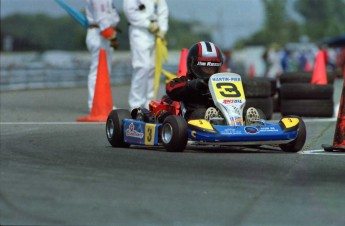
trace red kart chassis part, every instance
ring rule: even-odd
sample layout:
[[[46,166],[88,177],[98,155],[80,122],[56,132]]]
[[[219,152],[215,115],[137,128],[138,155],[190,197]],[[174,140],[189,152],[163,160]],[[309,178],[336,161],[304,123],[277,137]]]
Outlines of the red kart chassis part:
[[[149,110],[151,113],[152,114],[157,117],[164,111],[171,113],[173,115],[180,115],[181,111],[180,107],[180,103],[175,101],[167,101],[166,97],[161,100],[159,101],[151,101],[149,105]]]

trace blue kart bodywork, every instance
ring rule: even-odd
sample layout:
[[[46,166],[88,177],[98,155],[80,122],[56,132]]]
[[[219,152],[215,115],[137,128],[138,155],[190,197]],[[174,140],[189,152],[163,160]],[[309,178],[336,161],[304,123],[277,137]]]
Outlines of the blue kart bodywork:
[[[162,145],[169,151],[176,152],[184,150],[187,144],[214,145],[253,145],[257,146],[266,145],[278,145],[283,151],[292,152],[297,152],[302,149],[306,139],[306,129],[303,120],[297,116],[289,116],[281,118],[278,123],[269,123],[262,118],[256,109],[252,108],[247,109],[246,115],[242,114],[246,102],[242,83],[242,79],[240,75],[232,73],[218,73],[211,76],[208,82],[209,90],[215,107],[211,107],[206,110],[204,118],[186,121],[185,116],[186,109],[183,102],[167,101],[163,98],[160,102],[152,101],[149,105],[149,110],[140,108],[133,109],[131,113],[123,109],[116,109],[111,112],[108,118],[106,128],[108,140],[114,147],[123,147],[131,144],[153,146]]]
[[[191,141],[203,143],[213,143],[229,145],[252,145],[275,144],[284,144],[296,139],[298,134],[296,125],[294,125],[289,128],[281,121],[277,124],[264,123],[264,125],[250,126],[238,126],[216,125],[211,125],[209,124],[207,128],[198,126],[194,124],[188,123],[188,140]],[[162,123],[153,124],[131,119],[123,119],[123,134],[125,143],[139,145],[149,145],[154,146],[161,145],[159,133]],[[202,125],[208,122],[204,120],[193,120],[201,122]]]

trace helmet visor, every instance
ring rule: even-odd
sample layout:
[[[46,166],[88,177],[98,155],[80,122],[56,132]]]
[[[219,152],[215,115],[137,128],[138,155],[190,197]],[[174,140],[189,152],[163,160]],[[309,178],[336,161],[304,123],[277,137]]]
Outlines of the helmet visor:
[[[218,66],[200,66],[196,65],[192,67],[192,70],[196,77],[202,79],[207,80],[212,75],[219,72],[220,71],[220,67]]]

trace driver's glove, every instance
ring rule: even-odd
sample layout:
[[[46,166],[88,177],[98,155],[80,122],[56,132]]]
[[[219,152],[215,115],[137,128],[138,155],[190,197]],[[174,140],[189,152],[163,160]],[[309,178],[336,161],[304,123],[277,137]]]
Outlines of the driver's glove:
[[[192,90],[196,92],[199,92],[203,94],[207,92],[208,90],[208,85],[204,80],[200,79],[195,79],[188,81],[187,87]]]

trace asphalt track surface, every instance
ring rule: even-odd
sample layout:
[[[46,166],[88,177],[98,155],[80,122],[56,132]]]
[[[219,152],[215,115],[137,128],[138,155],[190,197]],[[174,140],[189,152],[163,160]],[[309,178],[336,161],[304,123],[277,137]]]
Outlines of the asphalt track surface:
[[[127,149],[116,149],[111,147],[106,139],[104,123],[75,123],[76,118],[87,115],[86,102],[87,92],[86,88],[5,92],[0,93],[1,109],[0,129],[1,134],[0,179],[0,225],[7,225],[345,225],[345,153],[329,153],[321,150],[321,144],[332,144],[336,122],[334,118],[304,118],[307,126],[307,141],[303,150],[298,153],[285,153],[276,148],[251,149],[238,147],[228,148],[196,148],[188,147],[184,153],[170,153],[161,148],[149,148],[134,147]],[[128,86],[112,87],[114,101],[118,107],[127,108]],[[339,102],[342,81],[336,81],[335,100]]]

